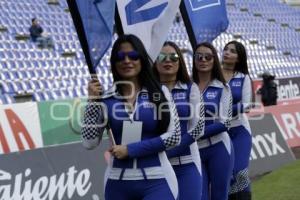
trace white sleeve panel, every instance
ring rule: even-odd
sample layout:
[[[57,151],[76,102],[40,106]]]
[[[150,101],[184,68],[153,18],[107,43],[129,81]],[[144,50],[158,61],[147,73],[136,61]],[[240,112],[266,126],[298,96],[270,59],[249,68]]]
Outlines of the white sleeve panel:
[[[220,122],[224,123],[226,127],[228,127],[230,126],[230,122],[232,118],[232,96],[231,91],[229,86],[224,86],[221,97],[219,107],[220,105],[219,112]]]
[[[163,86],[162,85],[162,90],[164,94],[168,101],[169,110],[170,114],[170,122],[167,131],[160,136],[164,143],[167,149],[171,148],[179,144],[180,144],[181,138],[180,122],[179,119],[175,103],[174,102],[172,96],[167,87]],[[160,112],[162,111],[157,111]]]
[[[252,85],[251,80],[249,76],[250,75],[245,75],[242,91],[242,101],[244,110],[248,110],[251,106],[252,102]]]
[[[204,133],[205,114],[203,98],[201,93],[198,87],[194,82],[191,87],[190,95],[189,100],[190,105],[191,117],[188,123],[188,133],[196,140],[200,138]]]

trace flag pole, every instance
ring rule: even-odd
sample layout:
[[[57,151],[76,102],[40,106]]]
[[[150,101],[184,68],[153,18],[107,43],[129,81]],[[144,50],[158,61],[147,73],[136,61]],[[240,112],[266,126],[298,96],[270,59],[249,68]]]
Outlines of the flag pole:
[[[190,22],[189,18],[185,4],[184,0],[182,0],[180,4],[180,10],[186,29],[191,45],[193,49],[194,52],[195,50],[195,49],[197,45],[197,41],[193,31],[191,22]]]
[[[75,0],[67,0],[67,1],[73,22],[77,32],[78,36],[83,52],[85,56],[86,63],[87,63],[90,75],[92,76],[96,75],[96,72],[91,60],[91,56],[89,51],[89,47],[85,33],[83,23],[80,17],[80,14]]]
[[[81,46],[86,60],[91,77],[91,78],[95,78],[96,76],[96,71],[94,66],[93,65],[92,60],[89,49],[90,49],[84,29],[83,23],[81,19],[79,10],[75,0],[67,0],[67,1],[74,25],[76,29]],[[116,28],[117,32],[119,35],[123,33],[122,25],[121,24],[121,20],[118,12],[116,12],[115,15],[116,24]],[[114,137],[111,129],[108,125],[107,128],[107,133],[110,139],[113,146],[116,145]],[[117,10],[117,6],[116,4],[116,8]]]
[[[120,37],[120,35],[124,35],[124,30],[122,26],[121,19],[121,18],[119,14],[117,3],[116,1],[115,10],[115,24],[116,32]]]

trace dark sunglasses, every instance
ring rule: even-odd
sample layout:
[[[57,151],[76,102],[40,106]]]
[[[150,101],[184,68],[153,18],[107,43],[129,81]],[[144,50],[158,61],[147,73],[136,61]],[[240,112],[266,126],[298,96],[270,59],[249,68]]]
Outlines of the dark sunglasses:
[[[136,61],[136,60],[140,59],[140,55],[137,51],[133,51],[127,52],[119,51],[118,53],[117,51],[116,60],[119,61],[124,61],[127,55],[129,59],[132,60]]]
[[[168,59],[173,62],[177,62],[179,59],[179,55],[176,53],[172,53],[168,54],[164,53],[160,53],[158,56],[157,61],[161,63],[162,62],[164,62]]]
[[[199,61],[211,61],[213,59],[213,55],[209,54],[195,53],[194,57]]]

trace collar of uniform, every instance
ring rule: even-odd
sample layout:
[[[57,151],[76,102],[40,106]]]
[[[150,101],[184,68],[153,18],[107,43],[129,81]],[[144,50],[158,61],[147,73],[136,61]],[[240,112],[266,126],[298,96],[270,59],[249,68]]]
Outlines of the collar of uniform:
[[[241,78],[245,77],[245,74],[244,74],[240,72],[235,72],[233,76],[233,78]]]
[[[114,85],[111,87],[106,91],[104,93],[102,97],[103,98],[109,98],[115,96],[122,97],[121,95],[117,90],[115,85]],[[148,90],[144,87],[137,93],[144,92],[148,92]]]
[[[147,87],[144,87],[138,92],[147,92],[149,91],[145,88]]]
[[[216,79],[214,79],[214,81],[213,79],[209,85],[210,86],[214,87],[223,88],[224,86],[224,84],[220,81]]]
[[[181,81],[177,81],[174,87],[174,89],[187,89],[188,88],[186,83],[182,83]]]

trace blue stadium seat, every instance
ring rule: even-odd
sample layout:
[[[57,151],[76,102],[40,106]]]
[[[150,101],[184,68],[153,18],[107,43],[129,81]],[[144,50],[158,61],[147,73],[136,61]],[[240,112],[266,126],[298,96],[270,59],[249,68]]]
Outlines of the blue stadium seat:
[[[33,94],[33,100],[38,102],[43,101],[44,101],[44,97],[42,93],[36,92]]]
[[[87,95],[86,87],[90,76],[80,44],[70,15],[63,10],[67,6],[65,0],[60,1],[60,6],[49,6],[45,0],[6,0],[1,2],[0,11],[0,24],[4,25],[8,27],[8,32],[0,33],[0,79],[3,83],[3,92],[12,96],[16,89],[26,90],[26,88],[35,91],[40,91],[36,96],[37,101],[52,99],[76,97],[83,95]],[[227,42],[234,39],[234,35],[238,34],[242,34],[242,39],[237,39],[246,45],[248,54],[250,71],[252,77],[256,78],[258,72],[266,70],[274,71],[277,76],[300,76],[300,50],[299,52],[300,40],[299,33],[294,30],[300,27],[300,11],[290,7],[276,0],[229,0],[236,5],[227,7],[230,23],[227,31],[221,34],[213,43],[220,53]],[[39,49],[32,41],[18,41],[14,38],[16,33],[21,32],[27,33],[31,18],[37,16],[41,19],[43,27],[53,38],[57,47],[53,50]],[[175,41],[180,47],[192,51],[185,28],[182,21],[170,28],[168,39]],[[101,61],[99,67],[97,67],[97,72],[105,88],[112,84],[112,78],[110,68],[109,56],[110,48]],[[66,49],[73,49],[76,53],[76,58],[63,58],[60,53]],[[190,54],[186,54],[184,59],[187,61],[188,71],[191,71],[192,63],[192,58]],[[248,12],[242,12],[239,8],[247,8]],[[254,13],[259,13],[264,17],[255,17]],[[276,49],[265,50],[269,46],[274,46]],[[274,18],[275,22],[270,23],[267,19]],[[282,27],[281,23],[287,23],[289,27]],[[283,55],[283,52],[291,52],[292,55]],[[256,44],[251,44],[252,39],[259,42]],[[11,82],[20,82],[18,83],[11,84]],[[115,33],[113,41],[117,36]],[[63,91],[55,90],[58,88]],[[41,92],[46,89],[46,92]]]
[[[1,93],[4,94],[13,94],[14,92],[14,90],[11,84],[10,84],[11,82],[0,81]]]

